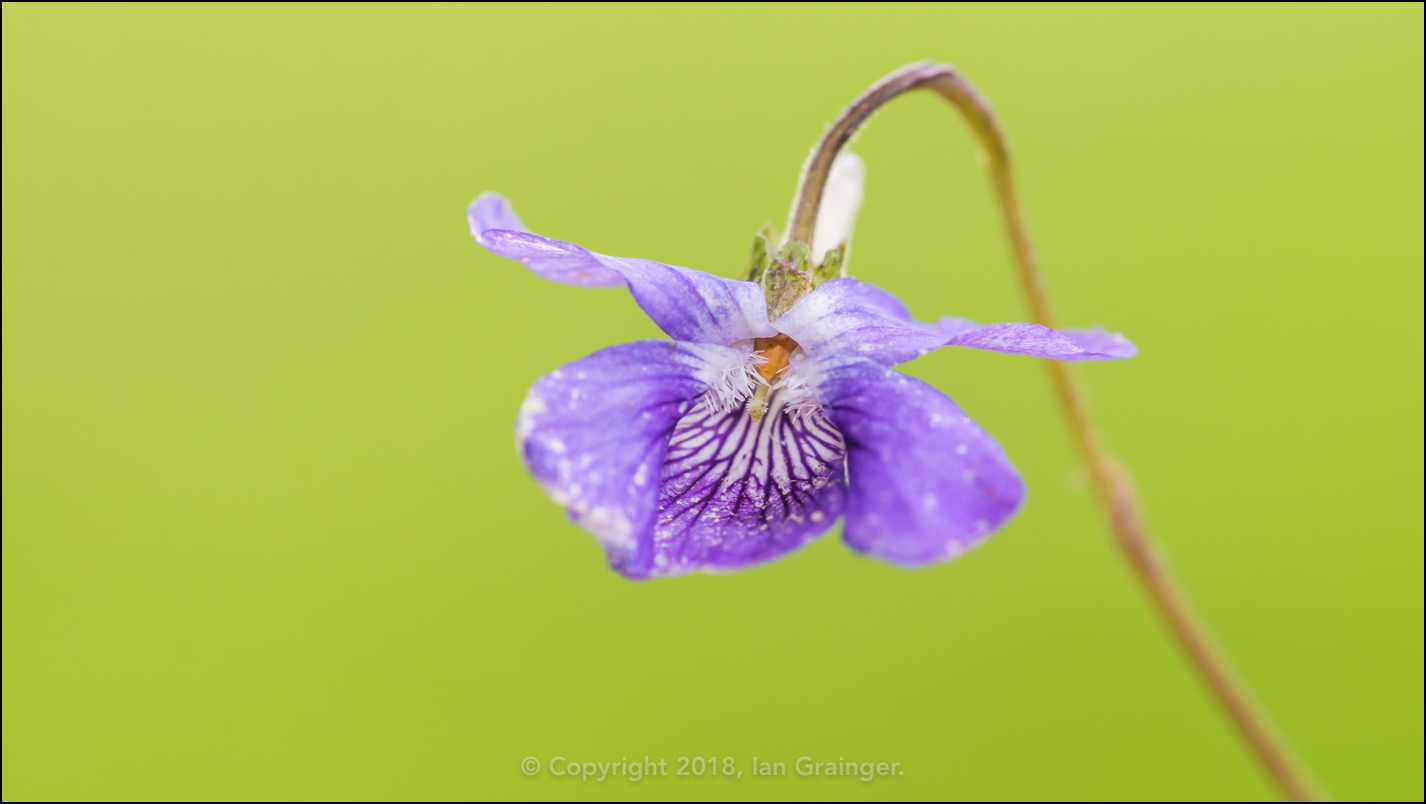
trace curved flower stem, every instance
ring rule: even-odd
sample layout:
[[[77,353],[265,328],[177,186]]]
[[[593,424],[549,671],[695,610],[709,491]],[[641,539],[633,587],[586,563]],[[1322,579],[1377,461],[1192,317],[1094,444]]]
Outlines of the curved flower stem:
[[[1142,523],[1132,484],[1124,467],[1106,451],[1091,418],[1081,386],[1069,364],[1046,359],[1045,366],[1080,453],[1087,466],[1116,543],[1166,622],[1168,627],[1245,740],[1286,797],[1301,801],[1322,800],[1327,796],[1269,718],[1196,614]],[[937,92],[959,110],[983,148],[985,163],[991,174],[1015,258],[1020,282],[1034,322],[1053,329],[1055,321],[1012,176],[1007,140],[989,102],[951,66],[925,62],[909,65],[888,75],[857,98],[829,128],[806,163],[793,209],[789,236],[810,243],[824,186],[834,158],[877,108],[907,91],[924,88]]]

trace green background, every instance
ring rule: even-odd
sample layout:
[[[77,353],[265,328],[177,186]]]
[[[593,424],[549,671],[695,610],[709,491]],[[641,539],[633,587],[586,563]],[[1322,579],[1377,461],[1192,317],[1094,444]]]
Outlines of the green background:
[[[558,287],[480,250],[465,231],[464,206],[484,189],[505,193],[534,230],[601,250],[733,275],[764,220],[783,221],[803,157],[839,108],[886,71],[923,57],[957,63],[996,103],[1014,141],[1025,200],[1063,321],[1123,330],[1142,347],[1137,360],[1083,368],[1109,445],[1132,467],[1152,525],[1206,619],[1304,756],[1338,798],[1423,796],[1422,6],[840,6],[644,7],[3,6],[3,797],[1267,798],[1273,792],[1162,630],[1105,535],[1039,366],[1031,359],[947,349],[905,367],[951,394],[1003,444],[1032,489],[1024,514],[984,547],[950,564],[910,573],[856,557],[831,536],[780,562],[738,574],[631,583],[606,570],[600,549],[528,480],[512,447],[513,417],[537,376],[606,345],[659,334],[623,291]],[[987,183],[957,117],[931,95],[896,100],[857,141],[870,175],[851,271],[906,297],[917,315],[1025,320]],[[734,756],[745,776],[584,781],[521,774],[521,759]],[[875,780],[749,777],[750,758],[899,761],[905,775]]]

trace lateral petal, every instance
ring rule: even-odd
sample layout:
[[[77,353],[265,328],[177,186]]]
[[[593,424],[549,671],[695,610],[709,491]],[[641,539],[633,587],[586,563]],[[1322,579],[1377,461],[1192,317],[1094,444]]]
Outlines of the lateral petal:
[[[495,193],[484,193],[468,208],[468,218],[475,241],[491,252],[520,263],[541,277],[565,284],[592,287],[628,285],[637,303],[664,332],[675,340],[723,345],[750,338],[775,336],[776,331],[768,321],[763,291],[754,283],[727,279],[691,269],[646,260],[619,258],[594,253],[578,245],[539,236],[525,229],[506,200]],[[480,228],[492,223],[519,228]]]
[[[653,533],[662,469],[674,425],[695,406],[697,398],[729,367],[743,364],[745,353],[729,347],[651,340],[609,347],[545,375],[532,386],[520,411],[516,433],[518,446],[529,471],[577,524],[594,534],[605,549],[611,567],[629,578],[647,577],[653,565]]]
[[[998,444],[948,397],[927,384],[866,359],[847,359],[822,367],[816,386],[826,403],[831,421],[839,428],[847,444],[849,486],[843,539],[851,549],[903,566],[914,567],[951,559],[982,542],[1009,521],[1024,503],[1025,484]]]

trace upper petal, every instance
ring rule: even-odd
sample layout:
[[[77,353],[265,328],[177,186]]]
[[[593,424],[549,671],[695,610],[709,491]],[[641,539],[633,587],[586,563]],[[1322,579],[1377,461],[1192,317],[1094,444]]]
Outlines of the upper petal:
[[[833,423],[839,428],[846,442],[849,486],[843,538],[852,549],[907,567],[950,559],[981,542],[1016,514],[1025,497],[1025,484],[996,441],[946,396],[925,383],[865,359],[849,359],[823,366],[817,384]]]
[[[904,362],[943,346],[949,339],[930,326],[914,320],[905,306],[895,295],[875,286],[850,277],[831,279],[798,302],[777,321],[777,328],[799,343],[810,356],[827,357],[840,355],[862,357],[887,365]]]
[[[695,400],[727,367],[743,364],[745,353],[726,347],[652,340],[610,347],[564,366],[539,379],[530,390],[520,412],[516,438],[527,467],[556,501],[567,508],[570,518],[594,534],[603,545],[613,568],[630,577],[647,577],[653,562],[653,531],[661,472],[674,424],[695,405]]]
[[[1083,356],[1067,359],[1078,360],[1103,360],[1132,358],[1138,354],[1138,347],[1120,333],[1106,331],[1102,326],[1087,329],[1066,329],[1059,332],[1070,339],[1084,351]]]
[[[526,231],[506,200],[495,193],[484,193],[468,208],[468,218],[475,241],[493,253],[521,263],[538,275],[553,281],[589,287],[628,285],[637,303],[663,331],[676,340],[724,345],[749,338],[774,336],[777,332],[768,321],[763,291],[754,283],[726,279],[697,271],[647,260],[618,258],[595,253],[575,244],[545,238]],[[519,228],[483,228],[492,222]]]
[[[750,338],[775,336],[777,331],[768,321],[767,306],[762,289],[756,283],[726,279],[691,269],[644,260],[615,258],[596,255],[601,263],[623,274],[637,303],[663,331],[676,340],[723,345]]]
[[[1066,361],[1099,361],[1131,358],[1137,354],[1137,347],[1120,333],[1107,333],[1104,329],[1058,331],[1031,323],[1003,323],[980,326],[963,331],[950,339],[947,344],[1004,353],[1024,355]]]
[[[847,276],[829,281],[802,299],[777,321],[777,327],[798,342],[808,354],[821,358],[841,356],[868,358],[884,365],[895,365],[947,345],[1070,361],[1126,359],[1137,354],[1137,348],[1124,336],[1099,329],[1058,331],[1034,324],[1014,323],[979,325],[966,319],[946,315],[933,325],[916,321],[894,294]]]
[[[949,339],[969,330],[976,328],[980,325],[969,319],[947,315],[940,318],[931,325],[934,330]]]
[[[495,229],[523,232],[529,231],[514,211],[507,199],[497,193],[487,192],[477,197],[469,206],[467,212],[469,228],[478,244],[485,245],[481,235],[484,231]]]
[[[623,275],[602,264],[593,253],[574,244],[553,240],[526,231],[487,229],[476,235],[477,243],[499,256],[522,263],[530,270],[543,278],[564,284],[588,287],[608,287],[626,285]]]

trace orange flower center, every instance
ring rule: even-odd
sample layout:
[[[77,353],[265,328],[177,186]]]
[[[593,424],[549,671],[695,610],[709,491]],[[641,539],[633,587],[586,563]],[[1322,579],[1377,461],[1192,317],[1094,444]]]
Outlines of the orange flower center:
[[[775,337],[754,339],[753,351],[760,351],[767,361],[756,368],[767,383],[771,384],[779,372],[788,366],[790,353],[800,347],[793,339],[785,335],[780,334]]]

